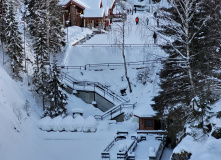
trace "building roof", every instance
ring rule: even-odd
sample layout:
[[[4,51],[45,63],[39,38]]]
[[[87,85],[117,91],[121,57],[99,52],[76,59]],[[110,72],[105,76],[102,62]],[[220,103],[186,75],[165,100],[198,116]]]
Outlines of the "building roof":
[[[133,113],[134,113],[135,116],[139,117],[143,117],[144,118],[156,116],[156,112],[153,110],[151,106],[147,106],[146,104],[137,104],[135,108]]]
[[[73,3],[75,4],[79,7],[83,9],[84,9],[84,17],[90,18],[88,17],[94,17],[98,18],[99,17],[103,17],[103,14],[108,15],[108,10],[112,8],[115,1],[116,0],[60,0],[59,3],[59,4],[63,6],[67,6],[71,4],[69,3]],[[101,9],[101,3],[103,7]]]
[[[96,9],[100,8],[100,4],[102,3],[102,0],[77,0],[80,1],[87,5],[86,9],[87,8],[92,9]]]
[[[80,0],[60,0],[59,3],[59,5],[63,6],[67,6],[66,7],[70,5],[70,3],[72,3],[83,9],[88,8],[87,4],[84,3]]]
[[[78,4],[84,7],[84,8],[88,8],[92,9],[93,7],[93,9],[100,8],[100,3],[101,5],[102,0],[59,0],[59,4],[63,6],[67,5],[69,2],[77,3]]]
[[[105,15],[108,15],[109,8],[110,10],[112,8],[115,1],[116,0],[102,0],[104,11],[105,9]]]
[[[103,17],[104,13],[104,9],[102,8],[98,8],[100,9],[85,9],[84,14],[84,18],[93,18],[91,17],[96,18]]]

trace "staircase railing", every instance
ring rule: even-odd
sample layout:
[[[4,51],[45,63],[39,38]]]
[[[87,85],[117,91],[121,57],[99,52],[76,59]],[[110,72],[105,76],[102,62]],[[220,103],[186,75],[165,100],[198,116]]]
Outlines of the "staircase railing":
[[[74,88],[75,90],[75,86],[83,86],[84,89],[84,91],[86,86],[90,86],[93,87],[93,91],[100,95],[109,100],[106,96],[108,95],[108,96],[112,98],[114,105],[116,101],[117,100],[119,104],[108,110],[102,115],[97,115],[93,116],[97,119],[98,119],[102,120],[108,117],[111,119],[120,114],[123,113],[123,108],[134,108],[136,104],[137,103],[132,104],[128,104],[129,100],[127,100],[120,96],[115,93],[109,89],[105,86],[101,84],[98,82],[82,81],[78,81],[74,78],[67,74],[63,72],[62,73],[62,78],[66,80],[74,86],[69,86]],[[103,95],[101,95],[98,91],[102,92]],[[117,113],[118,111],[118,114],[116,115],[113,114]]]
[[[137,103],[132,104],[122,103],[112,108],[107,111],[102,115],[97,115],[93,116],[96,118],[94,119],[101,120],[102,120],[108,117],[110,117],[110,119],[111,119],[121,114],[122,112],[123,114],[123,108],[131,108],[135,109],[134,108],[136,104]],[[118,114],[114,114],[116,113],[118,112]]]
[[[83,86],[83,89],[86,90],[85,88],[88,86],[93,87],[93,91],[100,95],[108,100],[112,100],[112,101],[115,105],[115,103],[130,102],[112,91],[107,87],[103,85],[98,82],[84,81],[79,81],[75,79],[69,75],[63,72],[62,73],[62,78],[66,80],[74,86],[69,86],[72,87],[74,88],[72,89],[76,89],[76,86]]]
[[[83,70],[92,69],[96,67],[117,67],[122,66],[123,68],[124,64],[125,63],[99,63],[95,64],[87,64],[83,66],[57,66],[61,68],[61,69],[65,69],[69,70],[72,69],[76,69]],[[163,61],[162,57],[154,60],[143,61],[131,62],[127,62],[126,65],[129,66],[133,66],[144,65],[149,64],[154,62],[155,63],[161,63],[162,59]]]

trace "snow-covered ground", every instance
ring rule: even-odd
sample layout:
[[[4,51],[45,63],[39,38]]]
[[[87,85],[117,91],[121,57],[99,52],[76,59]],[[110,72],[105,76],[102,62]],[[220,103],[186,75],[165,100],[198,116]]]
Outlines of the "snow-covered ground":
[[[22,82],[15,82],[8,74],[7,64],[2,65],[2,58],[0,58],[0,160],[58,160],[62,159],[67,160],[97,160],[101,159],[101,153],[104,149],[114,138],[118,130],[127,131],[132,134],[138,129],[138,123],[136,118],[132,117],[129,121],[119,123],[97,122],[97,129],[95,133],[74,132],[49,132],[43,131],[38,128],[41,112],[42,114],[41,99],[36,99],[36,95],[29,91],[33,88],[27,86],[27,79]],[[147,65],[149,76],[148,82],[144,85],[137,81],[137,74],[140,70],[128,68],[128,75],[132,83],[132,88],[133,92],[129,93],[127,82],[124,76],[124,68],[120,68],[113,70],[105,67],[103,71],[87,70],[71,70],[65,71],[78,80],[84,80],[98,82],[110,87],[110,89],[120,95],[120,89],[126,88],[126,98],[130,99],[131,103],[138,102],[133,114],[148,115],[153,115],[154,113],[150,106],[152,97],[157,94],[159,78],[156,73],[160,71],[161,66],[159,62],[154,60],[167,56],[159,47],[148,47],[129,47],[125,49],[125,53],[127,62],[146,61],[151,61]],[[87,35],[92,33],[90,29],[75,27],[68,27],[68,43],[65,49],[65,53],[58,58],[62,65],[76,66],[81,65],[101,63],[110,63],[123,62],[121,49],[117,47],[95,47],[71,46]],[[145,25],[146,16],[150,19],[150,25],[156,25],[156,22],[151,18],[153,13],[143,12],[138,12],[133,15],[128,15],[129,24],[126,28],[126,44],[153,44],[152,32],[147,29]],[[193,153],[192,160],[207,159],[219,160],[221,153],[219,146],[221,145],[220,140],[216,140],[211,136],[200,142],[193,141],[192,137],[187,137],[175,148],[175,152],[185,149]],[[80,108],[84,110],[83,118],[86,119],[91,116],[103,113],[98,109],[93,107],[93,105],[85,103],[80,99],[72,95],[69,96],[67,108],[70,116],[72,109]],[[89,40],[83,44],[115,44],[117,34],[116,32],[117,24],[112,24],[112,32],[105,34],[96,35]],[[173,150],[166,148],[161,160],[168,160]],[[139,155],[140,159],[145,158],[145,154],[141,154],[143,149],[149,151],[149,148],[140,147],[142,148],[136,151]],[[30,116],[26,115],[28,110],[24,108],[27,99],[31,108],[28,109]],[[140,16],[140,22],[137,26],[134,20],[136,16]],[[216,103],[218,110],[220,110],[220,103]],[[159,38],[157,43],[163,43]]]

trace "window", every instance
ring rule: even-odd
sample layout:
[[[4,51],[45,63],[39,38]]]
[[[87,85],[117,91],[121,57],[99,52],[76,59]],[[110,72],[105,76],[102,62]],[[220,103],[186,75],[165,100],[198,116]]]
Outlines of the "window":
[[[146,122],[146,127],[152,127],[153,123],[152,119],[147,119]]]

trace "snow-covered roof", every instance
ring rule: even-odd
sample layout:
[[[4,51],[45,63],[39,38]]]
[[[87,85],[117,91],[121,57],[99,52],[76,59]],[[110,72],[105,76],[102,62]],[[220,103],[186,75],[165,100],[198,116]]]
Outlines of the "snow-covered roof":
[[[99,0],[77,0],[80,1],[87,5],[87,8],[94,9],[100,8],[100,3],[103,1]]]
[[[113,5],[115,1],[116,0],[102,0],[103,6],[105,8],[111,8]]]
[[[103,17],[104,13],[104,9],[102,8],[98,8],[100,9],[85,9],[84,14],[84,18],[90,18],[95,17],[100,18],[98,17]]]
[[[156,113],[152,108],[152,107],[145,104],[141,104],[139,105],[140,104],[136,105],[136,106],[133,113],[134,113],[135,116],[142,117],[152,117],[156,115]]]
[[[95,9],[100,8],[100,6],[101,0],[59,0],[59,4],[64,6],[65,5],[71,1],[74,3],[76,3],[86,8],[90,8],[93,9],[91,8]]]
[[[81,6],[85,8],[89,8],[89,7],[86,2],[85,4],[84,1],[80,0],[59,0],[59,5],[65,6],[66,5],[71,1],[72,2],[75,4],[79,4]]]
[[[105,14],[108,15],[109,8],[110,9],[111,9],[115,1],[116,0],[102,0],[104,11],[105,9]]]

